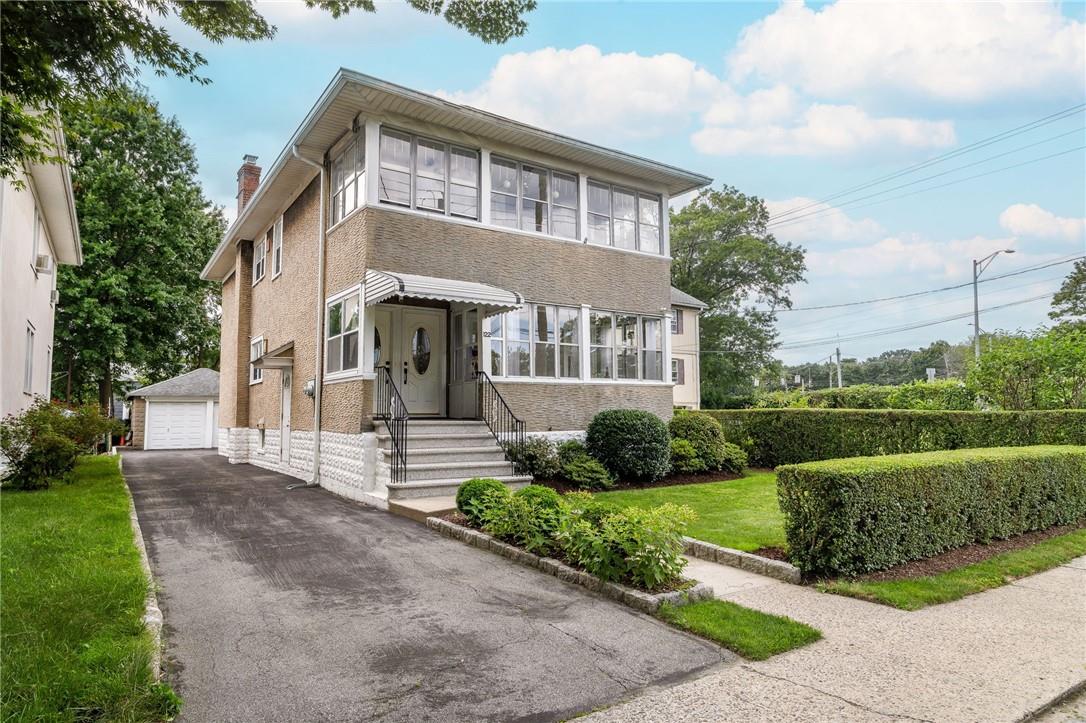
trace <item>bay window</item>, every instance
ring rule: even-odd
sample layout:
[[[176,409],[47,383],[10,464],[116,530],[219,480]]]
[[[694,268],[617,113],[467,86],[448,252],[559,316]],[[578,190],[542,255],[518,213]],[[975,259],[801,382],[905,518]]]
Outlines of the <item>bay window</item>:
[[[662,253],[661,235],[661,196],[630,190],[591,180],[588,183],[588,231],[587,236],[589,243],[656,254]]]
[[[364,139],[356,138],[331,162],[331,224],[336,224],[361,205],[365,198],[365,186]]]
[[[378,199],[382,202],[440,214],[474,219],[478,219],[479,179],[479,153],[473,150],[389,129],[381,129]]]
[[[326,306],[325,341],[325,367],[327,374],[332,375],[345,372],[354,372],[359,369],[360,293],[356,290],[332,300]]]
[[[492,156],[490,167],[491,179],[491,222],[496,225],[554,235],[577,240],[578,185],[577,176]]]

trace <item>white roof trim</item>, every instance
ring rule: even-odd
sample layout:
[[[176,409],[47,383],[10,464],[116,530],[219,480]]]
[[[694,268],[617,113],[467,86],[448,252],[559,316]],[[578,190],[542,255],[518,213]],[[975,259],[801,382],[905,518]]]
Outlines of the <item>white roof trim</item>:
[[[486,316],[523,307],[524,300],[521,294],[481,283],[375,270],[370,269],[365,274],[365,305],[373,305],[394,297],[417,298],[456,302],[483,306]]]
[[[36,190],[40,207],[57,262],[69,265],[82,265],[83,259],[79,230],[69,166],[69,157],[63,132],[57,120],[50,129],[52,147],[58,155],[64,160],[60,163],[29,164],[27,170]]]

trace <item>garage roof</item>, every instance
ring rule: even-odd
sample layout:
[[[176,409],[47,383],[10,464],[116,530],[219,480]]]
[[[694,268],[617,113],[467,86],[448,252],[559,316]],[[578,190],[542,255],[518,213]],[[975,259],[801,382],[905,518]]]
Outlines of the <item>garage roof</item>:
[[[127,394],[127,398],[142,397],[217,397],[219,393],[219,372],[205,368],[200,368],[167,380],[137,389]]]

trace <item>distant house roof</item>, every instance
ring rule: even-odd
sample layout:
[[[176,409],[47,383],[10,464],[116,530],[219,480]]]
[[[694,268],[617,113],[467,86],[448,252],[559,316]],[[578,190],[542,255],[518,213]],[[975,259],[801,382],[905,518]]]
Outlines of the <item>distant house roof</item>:
[[[219,373],[215,370],[200,368],[173,378],[132,391],[128,393],[127,398],[140,397],[217,397],[219,392]]]
[[[703,309],[708,308],[708,305],[694,297],[674,287],[671,287],[671,295],[670,300],[672,305]]]

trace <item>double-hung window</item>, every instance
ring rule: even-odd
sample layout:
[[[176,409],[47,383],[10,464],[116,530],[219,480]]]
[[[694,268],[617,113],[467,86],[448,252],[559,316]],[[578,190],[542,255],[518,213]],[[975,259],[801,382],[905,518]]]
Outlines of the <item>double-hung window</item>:
[[[599,245],[609,245],[619,248],[657,254],[662,253],[661,238],[661,196],[635,191],[595,181],[588,181],[588,242]]]
[[[271,252],[272,260],[272,279],[278,276],[282,273],[283,267],[283,218],[281,215],[276,221],[273,227],[272,236]]]
[[[591,378],[604,379],[613,377],[614,332],[613,327],[613,315],[608,312],[601,312],[591,311],[589,317]]]
[[[663,381],[663,320],[658,317],[650,317],[628,314],[592,311],[589,315],[589,325],[591,377],[597,379],[609,379]]]
[[[360,293],[356,290],[329,302],[326,307],[326,346],[325,350],[326,372],[331,375],[347,372],[357,372],[359,364]]]
[[[253,247],[253,259],[252,282],[254,285],[262,279],[265,275],[267,251],[273,230],[269,229],[266,235],[258,241],[254,242]]]
[[[365,174],[364,139],[356,136],[332,162],[331,181],[332,192],[331,196],[331,224],[336,224],[365,202]]]
[[[263,337],[257,337],[251,340],[250,347],[250,368],[249,381],[251,385],[262,381],[262,369],[255,366],[254,362],[260,358],[266,351],[266,343]]]
[[[479,155],[477,151],[389,129],[381,129],[379,188],[379,198],[382,202],[440,214],[473,219],[478,219],[479,179]]]
[[[670,330],[673,335],[683,333],[683,309],[672,309],[672,316],[670,322]]]
[[[491,184],[491,222],[497,225],[572,239],[578,239],[578,181],[577,176],[493,156],[490,164]]]
[[[521,309],[490,317],[487,328],[490,347],[490,371],[493,376],[549,378],[578,378],[580,374],[579,308],[539,304],[527,304]]]
[[[663,381],[663,361],[664,357],[663,346],[662,323],[661,318],[641,317],[641,343],[642,379],[648,380]]]

